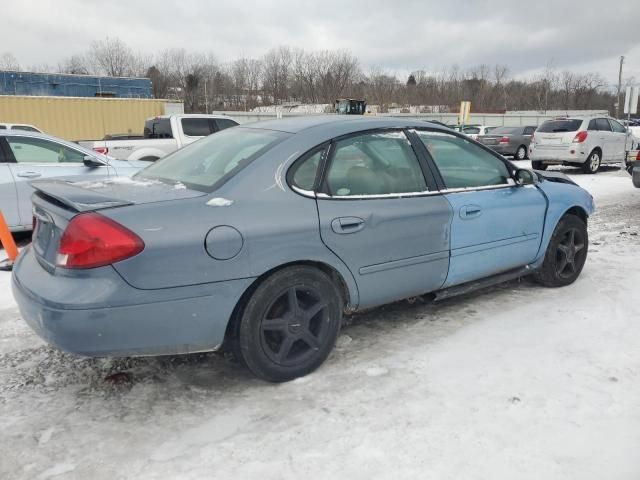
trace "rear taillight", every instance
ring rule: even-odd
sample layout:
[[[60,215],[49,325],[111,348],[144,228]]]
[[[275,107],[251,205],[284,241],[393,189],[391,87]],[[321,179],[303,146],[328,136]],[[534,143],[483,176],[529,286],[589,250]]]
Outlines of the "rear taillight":
[[[577,133],[573,140],[573,143],[582,143],[587,139],[588,133],[587,131],[581,131]]]
[[[57,266],[72,269],[85,269],[108,265],[133,256],[141,252],[145,246],[143,240],[133,232],[114,221],[97,213],[85,213],[75,216],[67,226],[60,241],[56,261]]]
[[[103,155],[107,155],[109,151],[108,147],[94,147],[93,150]]]
[[[509,138],[507,137],[502,137],[499,141],[500,144],[509,143]]]
[[[636,156],[636,160],[639,161],[640,161],[640,150],[638,150],[638,152]]]

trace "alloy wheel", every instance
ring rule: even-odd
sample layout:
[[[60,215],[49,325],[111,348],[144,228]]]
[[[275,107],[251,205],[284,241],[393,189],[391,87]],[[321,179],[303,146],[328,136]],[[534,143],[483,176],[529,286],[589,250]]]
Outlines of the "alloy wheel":
[[[576,228],[572,228],[567,230],[558,244],[556,254],[556,272],[559,277],[564,278],[569,278],[576,274],[579,270],[584,261],[584,256],[586,255],[585,240],[581,231]]]

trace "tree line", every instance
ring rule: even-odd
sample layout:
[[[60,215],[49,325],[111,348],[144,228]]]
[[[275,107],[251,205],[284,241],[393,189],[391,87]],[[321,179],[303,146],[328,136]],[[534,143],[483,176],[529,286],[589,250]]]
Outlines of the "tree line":
[[[470,100],[474,112],[502,112],[508,110],[534,110],[601,109],[613,112],[616,96],[611,92],[602,76],[597,73],[580,74],[569,71],[560,71],[548,66],[544,72],[526,79],[512,77],[507,66],[498,64],[492,66],[483,64],[465,69],[455,66],[436,72],[423,69],[412,72],[405,78],[380,68],[363,69],[357,57],[347,50],[307,51],[286,46],[272,48],[259,58],[238,58],[228,62],[219,62],[214,54],[193,53],[183,49],[168,49],[152,54],[134,50],[120,39],[109,37],[91,44],[87,51],[69,56],[55,66],[41,65],[27,68],[31,71],[128,77],[145,77],[151,79],[154,97],[183,100],[186,112],[210,112],[216,110],[250,110],[259,106],[295,103],[332,104],[338,98],[365,98],[369,105],[377,105],[382,113],[393,107],[408,112],[456,111],[461,100]],[[0,70],[19,70],[21,66],[13,55],[8,52],[0,55]]]

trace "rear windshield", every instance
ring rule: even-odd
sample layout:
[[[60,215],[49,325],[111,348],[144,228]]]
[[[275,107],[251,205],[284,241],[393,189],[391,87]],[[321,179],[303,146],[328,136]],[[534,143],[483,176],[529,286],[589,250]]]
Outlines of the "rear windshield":
[[[171,126],[169,118],[155,118],[146,121],[144,129],[144,138],[153,138],[157,139],[162,138],[173,138]]]
[[[184,184],[187,188],[208,192],[215,190],[220,184],[234,175],[245,166],[268,150],[288,134],[281,132],[266,130],[237,127],[228,129],[209,136],[175,152],[152,164],[137,174],[134,178],[150,178],[174,184]]]
[[[498,127],[491,130],[491,134],[493,135],[516,134],[520,133],[522,131],[522,127]]]
[[[573,132],[578,130],[582,124],[583,121],[579,119],[564,119],[562,120],[548,120],[544,122],[537,128],[536,132],[541,133],[550,133],[569,132]]]

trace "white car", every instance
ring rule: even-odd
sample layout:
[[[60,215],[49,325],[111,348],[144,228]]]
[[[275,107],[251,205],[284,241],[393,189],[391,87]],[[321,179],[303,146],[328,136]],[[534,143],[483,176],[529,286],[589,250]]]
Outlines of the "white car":
[[[31,132],[44,133],[40,129],[33,125],[27,124],[5,123],[0,123],[0,130],[14,130],[27,131]]]
[[[585,173],[595,174],[603,163],[620,163],[624,161],[627,148],[631,148],[634,141],[633,137],[621,123],[611,118],[605,117],[577,117],[552,119],[543,122],[535,132],[530,145],[530,157],[533,169],[544,170],[549,165],[559,164],[580,166]]]
[[[80,146],[94,150],[104,155],[121,160],[131,160],[154,161],[199,139],[227,128],[238,125],[237,121],[229,117],[221,115],[189,114],[182,114],[178,115],[167,115],[149,118],[145,121],[143,137],[123,138],[110,138],[94,141],[79,141]]]
[[[492,130],[496,128],[495,126],[477,125],[469,125],[464,127],[460,126],[453,127],[453,129],[458,131],[475,140],[477,140],[478,136],[486,135]]]

